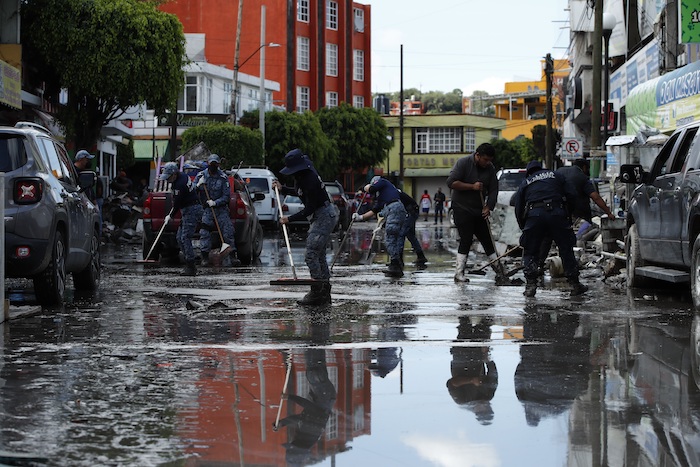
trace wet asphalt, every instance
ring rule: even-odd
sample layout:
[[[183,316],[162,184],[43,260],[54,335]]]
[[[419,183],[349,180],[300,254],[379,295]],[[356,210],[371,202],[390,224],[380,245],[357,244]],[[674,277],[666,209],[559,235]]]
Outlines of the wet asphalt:
[[[139,243],[104,245],[102,287],[95,294],[77,295],[71,289],[65,307],[44,310],[0,325],[0,464],[89,466],[308,465],[337,466],[459,466],[700,465],[700,366],[698,357],[700,324],[685,289],[628,291],[613,277],[603,281],[603,264],[587,257],[582,279],[592,289],[581,297],[569,297],[566,284],[549,277],[534,299],[522,297],[523,285],[495,287],[493,271],[471,276],[468,284],[456,284],[452,279],[457,242],[455,229],[420,221],[417,232],[430,262],[424,270],[411,265],[416,256],[407,247],[405,277],[394,280],[383,275],[387,255],[382,250],[366,264],[373,224],[354,225],[332,270],[332,306],[303,308],[296,303],[308,286],[270,286],[270,280],[294,277],[281,231],[267,231],[260,261],[247,268],[200,268],[196,277],[183,277],[175,260],[143,265]],[[303,235],[291,233],[293,271],[300,277],[309,277],[303,261]],[[20,281],[10,281],[8,292],[14,306],[32,305],[32,289]],[[331,262],[343,236],[334,237],[328,256]],[[471,258],[475,267],[484,263],[484,256],[476,252]],[[518,258],[508,257],[508,268],[516,267]]]

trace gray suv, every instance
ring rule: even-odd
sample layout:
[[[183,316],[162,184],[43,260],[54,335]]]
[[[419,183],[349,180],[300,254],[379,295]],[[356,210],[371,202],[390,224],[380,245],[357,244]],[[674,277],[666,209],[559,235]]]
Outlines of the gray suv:
[[[44,128],[30,122],[19,122],[13,127],[0,126],[0,172],[4,172],[5,270],[7,277],[33,278],[35,295],[40,305],[58,305],[63,302],[68,274],[73,273],[74,288],[81,290],[94,290],[98,288],[100,277],[100,220],[98,210],[85,193],[97,183],[95,171],[78,173],[65,148]]]

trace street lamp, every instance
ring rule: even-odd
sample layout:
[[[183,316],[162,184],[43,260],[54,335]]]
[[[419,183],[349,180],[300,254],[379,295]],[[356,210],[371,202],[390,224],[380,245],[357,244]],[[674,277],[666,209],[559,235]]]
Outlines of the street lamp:
[[[613,30],[616,25],[617,21],[614,15],[610,13],[603,13],[603,34],[605,51],[604,54],[605,72],[604,85],[604,126],[602,147],[605,148],[607,141],[610,121],[610,113],[608,108],[609,104],[610,71],[609,58],[609,48],[610,38]]]
[[[240,64],[236,63],[234,67],[233,79],[233,83],[231,101],[231,112],[233,123],[237,124],[238,120],[237,111],[237,98],[238,92],[237,88],[238,82],[238,72],[241,67],[255,55],[264,47],[278,47],[281,45],[273,42],[268,43],[263,43],[254,51]]]

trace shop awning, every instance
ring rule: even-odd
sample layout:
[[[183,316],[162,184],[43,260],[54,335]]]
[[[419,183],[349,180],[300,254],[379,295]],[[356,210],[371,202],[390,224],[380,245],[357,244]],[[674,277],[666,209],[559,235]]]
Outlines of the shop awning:
[[[169,142],[169,140],[155,140],[155,149],[156,153],[154,154],[154,140],[133,140],[134,156],[136,160],[156,160],[156,155],[162,157],[166,154]]]
[[[450,168],[405,168],[404,171],[404,177],[447,177],[452,169]]]

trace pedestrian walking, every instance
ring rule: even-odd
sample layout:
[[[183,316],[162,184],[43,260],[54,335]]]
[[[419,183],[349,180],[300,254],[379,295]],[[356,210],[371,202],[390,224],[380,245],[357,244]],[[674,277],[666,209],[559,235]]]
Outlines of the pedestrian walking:
[[[195,255],[192,241],[196,228],[202,217],[203,209],[198,197],[195,185],[188,175],[180,171],[175,162],[167,162],[158,178],[160,180],[166,180],[171,183],[172,195],[172,212],[166,216],[164,221],[167,226],[173,216],[180,210],[181,214],[181,222],[176,234],[176,238],[185,259],[185,267],[181,275],[196,276]]]
[[[304,209],[290,216],[283,216],[278,220],[282,224],[287,224],[304,219],[309,219],[309,228],[306,239],[305,262],[309,269],[311,278],[319,281],[311,285],[311,289],[298,303],[302,305],[325,305],[331,303],[330,269],[327,261],[325,252],[332,232],[338,222],[337,209],[332,202],[319,175],[313,165],[312,161],[299,149],[294,149],[285,154],[284,161],[285,167],[280,170],[281,174],[294,176],[294,188],[282,186],[278,180],[273,180],[273,188],[284,194],[298,196],[304,204]]]
[[[211,154],[207,160],[208,167],[197,174],[195,178],[195,184],[199,192],[200,199],[208,206],[203,212],[200,231],[200,244],[202,259],[201,266],[209,266],[209,256],[212,246],[212,230],[221,236],[222,242],[229,245],[231,249],[227,252],[222,250],[225,255],[222,265],[227,266],[240,266],[241,262],[238,258],[235,242],[235,227],[230,217],[229,206],[231,195],[231,189],[229,179],[225,172],[220,169],[220,157],[216,154]]]
[[[460,237],[454,278],[455,282],[469,282],[465,272],[468,255],[472,245],[474,235],[478,239],[489,259],[493,261],[490,265],[496,274],[496,283],[502,285],[510,282],[507,277],[500,261],[495,261],[497,257],[488,219],[497,202],[498,192],[498,182],[496,178],[496,170],[493,164],[495,153],[494,147],[488,143],[482,143],[472,155],[459,159],[453,167],[447,179],[447,185],[452,191],[452,209],[456,226]]]
[[[428,190],[426,189],[422,195],[420,201],[420,206],[425,219],[424,219],[427,223],[428,219],[429,211],[432,203],[430,195],[428,194]]]
[[[400,200],[400,192],[390,181],[384,178],[375,177],[372,182],[364,187],[364,191],[373,195],[374,202],[370,210],[362,214],[357,213],[353,214],[353,220],[357,222],[364,221],[378,215],[385,219],[385,241],[387,252],[390,258],[389,268],[384,273],[391,277],[403,277],[403,263],[402,256],[405,239],[403,235],[407,218],[406,210]]]
[[[416,223],[419,217],[419,207],[415,200],[411,196],[400,190],[399,189],[400,199],[407,213],[406,222],[405,221],[403,236],[408,240],[417,256],[415,263],[418,267],[423,267],[427,264],[427,259],[419,241],[416,236]],[[402,250],[401,258],[403,258],[403,252]]]
[[[563,174],[544,169],[539,161],[530,161],[527,166],[527,175],[515,195],[515,212],[518,223],[523,232],[520,239],[520,244],[523,248],[523,264],[526,281],[525,296],[532,297],[536,294],[538,275],[538,259],[542,241],[545,236],[552,238],[558,247],[564,269],[564,274],[572,287],[571,295],[581,295],[589,289],[579,282],[579,267],[573,251],[576,239],[571,224],[569,212],[573,209],[577,196],[574,187],[567,182]]]
[[[92,187],[87,190],[86,194],[91,201],[97,206],[99,214],[100,224],[99,228],[101,237],[102,233],[103,216],[104,194],[104,186],[98,175],[94,188]],[[77,152],[75,157],[74,164],[78,173],[89,171],[90,161],[96,157],[86,150],[82,149]]]
[[[571,166],[560,167],[557,171],[565,177],[567,184],[573,186],[576,193],[576,197],[572,213],[572,217],[582,219],[592,224],[592,213],[590,201],[592,200],[609,218],[614,219],[615,215],[607,205],[605,201],[600,195],[594,183],[589,177],[589,161],[580,157],[574,161]],[[544,271],[546,262],[552,243],[552,237],[545,236],[540,251],[539,260],[538,279],[541,285],[544,279]]]
[[[435,206],[434,208],[435,216],[435,224],[439,222],[442,223],[443,221],[444,205],[445,207],[446,197],[442,191],[442,187],[438,187],[436,192],[433,197]]]

